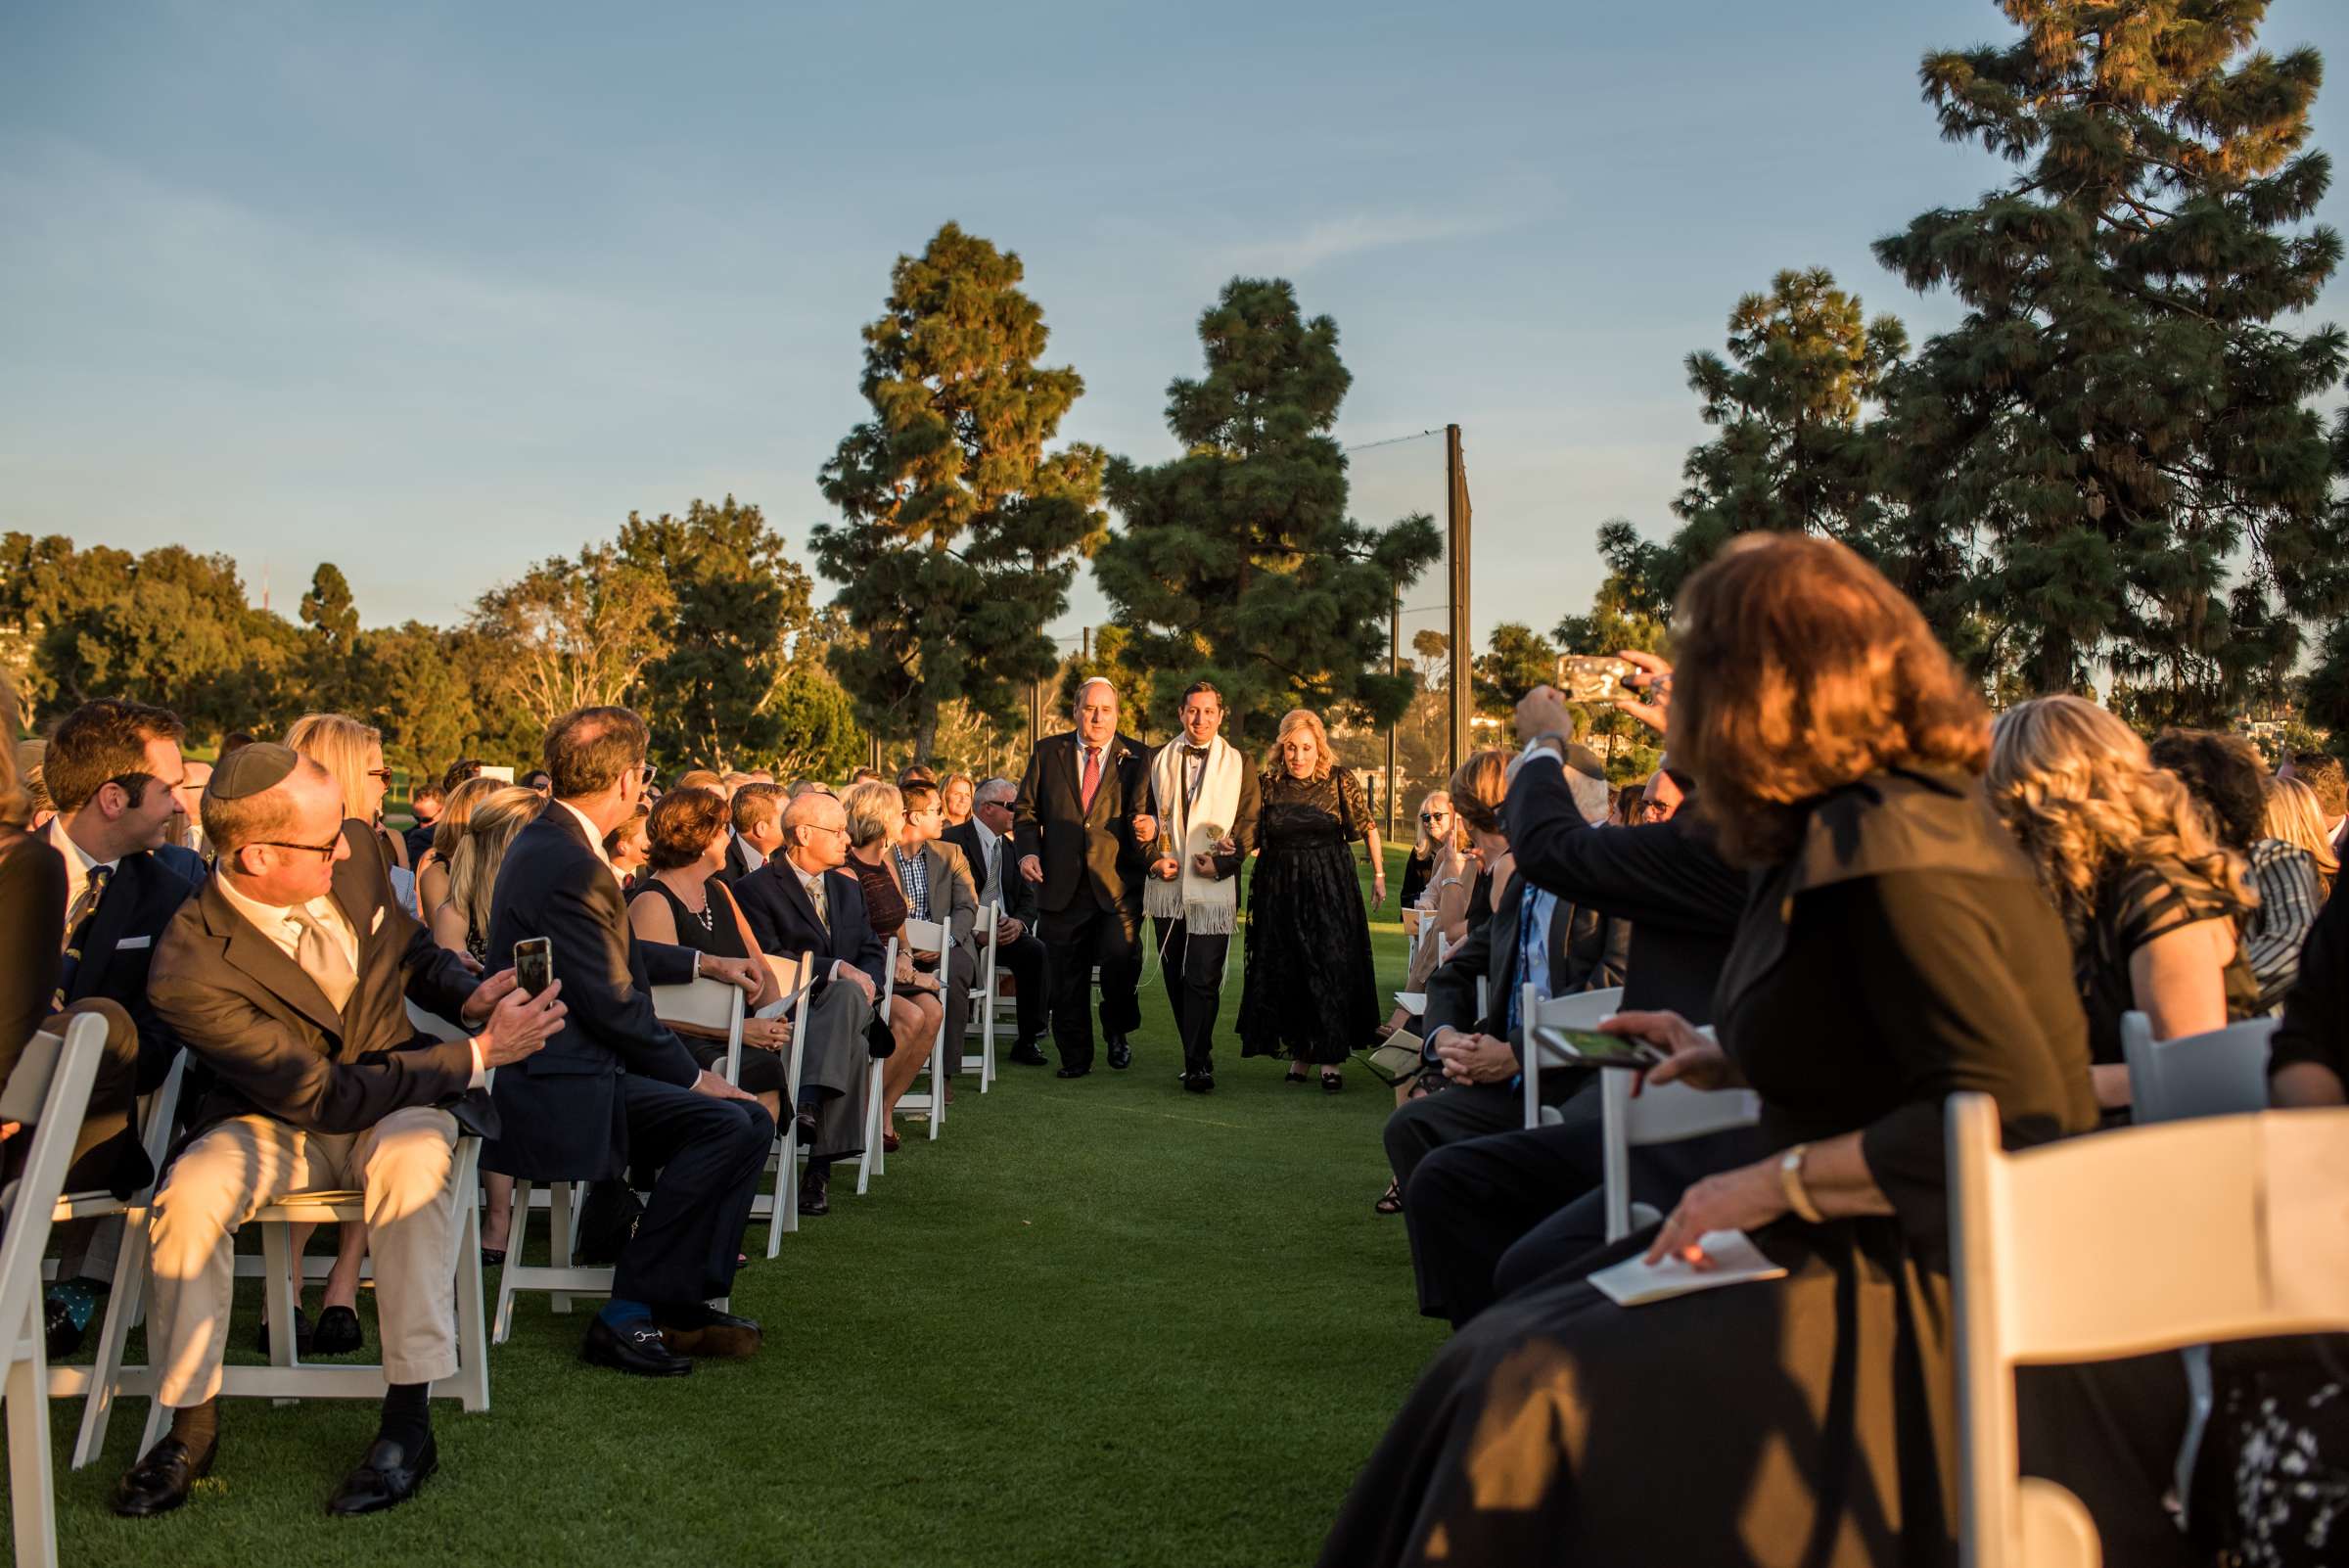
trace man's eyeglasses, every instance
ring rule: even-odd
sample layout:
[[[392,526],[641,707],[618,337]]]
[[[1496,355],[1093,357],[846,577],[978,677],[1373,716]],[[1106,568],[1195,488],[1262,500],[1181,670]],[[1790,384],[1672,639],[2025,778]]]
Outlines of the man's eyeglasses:
[[[1669,820],[1674,813],[1674,807],[1660,803],[1643,803],[1639,808],[1642,820],[1652,822]]]
[[[261,846],[317,853],[323,857],[331,859],[344,843],[339,833],[336,838],[323,845],[304,844],[282,841],[251,841]]]

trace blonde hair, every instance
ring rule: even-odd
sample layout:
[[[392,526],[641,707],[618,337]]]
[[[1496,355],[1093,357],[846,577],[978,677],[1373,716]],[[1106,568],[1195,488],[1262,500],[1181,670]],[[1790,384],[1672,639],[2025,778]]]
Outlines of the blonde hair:
[[[675,790],[694,788],[705,788],[724,793],[724,781],[718,773],[708,769],[692,769],[681,775],[672,782],[671,788]]]
[[[1309,731],[1316,747],[1316,765],[1311,777],[1317,779],[1328,776],[1335,761],[1323,722],[1313,711],[1300,708],[1285,714],[1279,722],[1274,740],[1265,757],[1265,770],[1268,775],[1281,771],[1281,748],[1294,731]]]
[[[34,811],[36,803],[33,793],[22,780],[18,766],[22,715],[14,684],[5,671],[0,671],[0,725],[5,725],[5,732],[0,734],[0,823],[21,828],[26,827]]]
[[[444,796],[442,813],[435,822],[430,848],[444,865],[452,861],[457,848],[462,841],[471,817],[481,802],[493,793],[509,786],[497,779],[478,775],[464,781]]]
[[[2338,874],[2339,860],[2333,846],[2326,834],[2322,808],[2314,790],[2296,778],[2279,779],[2271,776],[2264,781],[2266,835],[2306,851],[2315,860],[2320,874],[2327,884]]]
[[[868,780],[852,786],[841,798],[851,844],[859,848],[889,837],[895,829],[890,817],[903,812],[903,798],[898,786],[882,780]]]
[[[315,714],[301,716],[290,727],[283,744],[320,764],[336,782],[342,796],[345,817],[366,820],[373,826],[373,815],[359,809],[367,792],[370,751],[380,757],[381,731],[345,715]]]
[[[1432,804],[1440,800],[1452,810],[1452,826],[1447,847],[1456,853],[1466,849],[1466,824],[1459,814],[1449,791],[1445,789],[1436,789],[1428,792],[1421,800],[1416,815],[1423,816],[1428,812]],[[1413,853],[1432,859],[1437,847],[1431,842],[1426,824],[1422,821],[1417,823]]]
[[[481,779],[491,787],[475,795],[469,803],[468,817],[454,848],[449,863],[450,902],[464,915],[469,935],[484,938],[488,927],[495,882],[503,857],[516,836],[547,807],[544,799],[532,788]]]
[[[2053,695],[2028,701],[2001,715],[1994,726],[1987,781],[1994,804],[2037,870],[2043,890],[2060,912],[2077,945],[2095,916],[2097,885],[2114,865],[2176,861],[2241,908],[2256,907],[2257,898],[2245,882],[2241,858],[2219,846],[2202,811],[2178,776],[2153,765],[2146,743],[2113,714],[2076,695]]]

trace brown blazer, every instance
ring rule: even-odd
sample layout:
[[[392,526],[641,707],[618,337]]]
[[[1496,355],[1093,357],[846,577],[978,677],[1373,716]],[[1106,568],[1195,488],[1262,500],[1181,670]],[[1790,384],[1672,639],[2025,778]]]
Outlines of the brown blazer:
[[[391,897],[380,848],[359,823],[345,824],[353,853],[335,870],[331,895],[357,937],[357,984],[339,1014],[309,976],[229,902],[217,874],[179,909],[159,944],[149,972],[150,1000],[208,1071],[209,1083],[189,1125],[192,1134],[233,1116],[258,1112],[311,1132],[341,1133],[362,1131],[397,1109],[441,1104],[471,1132],[487,1135],[496,1130],[486,1095],[467,1093],[475,1063],[469,1041],[443,1042],[417,1033],[406,1016],[405,1001],[454,1022],[480,981]]]

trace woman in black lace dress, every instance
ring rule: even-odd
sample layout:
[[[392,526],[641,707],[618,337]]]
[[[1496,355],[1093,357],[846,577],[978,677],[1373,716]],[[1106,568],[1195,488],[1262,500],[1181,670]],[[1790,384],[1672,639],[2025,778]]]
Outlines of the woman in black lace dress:
[[[1385,900],[1385,879],[1378,837],[1362,790],[1351,774],[1336,768],[1321,720],[1308,710],[1286,715],[1279,727],[1274,767],[1265,776],[1257,842],[1259,857],[1250,888],[1244,987],[1238,1024],[1243,1055],[1287,1057],[1294,1063],[1289,1082],[1306,1083],[1305,1064],[1318,1064],[1324,1089],[1341,1087],[1340,1066],[1353,1049],[1367,1044],[1380,1022],[1366,915],[1359,891],[1352,845],[1364,840],[1373,869],[1374,905]]]

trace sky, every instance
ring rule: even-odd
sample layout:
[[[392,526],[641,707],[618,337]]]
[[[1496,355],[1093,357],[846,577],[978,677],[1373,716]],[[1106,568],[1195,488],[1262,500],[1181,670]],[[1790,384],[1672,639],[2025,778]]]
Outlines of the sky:
[[[1618,516],[1664,534],[1686,450],[1706,438],[1681,360],[1722,341],[1730,306],[1784,267],[1820,265],[1918,338],[1957,317],[1947,298],[1911,296],[1869,256],[1871,240],[1999,183],[2005,165],[1941,140],[1914,75],[1926,48],[2005,41],[2011,30],[1988,0],[1831,0],[1772,4],[443,4],[360,7],[16,0],[0,9],[0,528],[138,549],[174,542],[237,557],[252,591],[291,614],[319,560],[343,567],[367,623],[457,621],[484,588],[649,514],[730,493],[760,505],[805,565],[822,463],[860,417],[861,327],[879,312],[892,263],[951,219],[1018,254],[1052,333],[1047,362],[1074,364],[1087,385],[1061,433],[1145,462],[1175,455],[1163,420],[1167,383],[1200,371],[1196,319],[1233,274],[1287,276],[1309,312],[1334,316],[1354,382],[1336,433],[1351,447],[1459,424],[1474,502],[1471,607],[1479,639],[1501,619],[1545,627],[1589,604],[1597,526]],[[1443,506],[1440,440],[1359,452],[1357,518]],[[2262,44],[2314,45],[2349,72],[2349,4],[2276,0]],[[2349,159],[2349,84],[2319,99],[2314,144]],[[1062,633],[1103,619],[1106,606],[1082,575]],[[2349,285],[2338,284],[2298,328],[2349,317]],[[2349,230],[2339,179],[2320,219]]]

